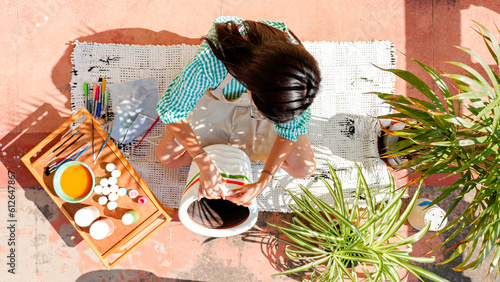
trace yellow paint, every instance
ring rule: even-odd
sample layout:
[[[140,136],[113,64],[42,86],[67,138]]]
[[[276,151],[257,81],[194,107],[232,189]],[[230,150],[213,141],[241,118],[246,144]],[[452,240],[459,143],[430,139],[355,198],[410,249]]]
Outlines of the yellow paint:
[[[88,169],[81,165],[71,165],[62,173],[60,182],[62,191],[68,196],[75,199],[80,198],[86,195],[90,192],[92,183],[92,177]]]

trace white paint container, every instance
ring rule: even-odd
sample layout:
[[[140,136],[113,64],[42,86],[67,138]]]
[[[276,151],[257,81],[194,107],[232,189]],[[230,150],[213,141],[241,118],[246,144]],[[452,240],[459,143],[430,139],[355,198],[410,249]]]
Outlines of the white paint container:
[[[117,191],[118,196],[123,196],[127,195],[127,189],[122,187],[123,188],[119,188]]]
[[[118,206],[117,202],[116,201],[112,201],[110,200],[107,204],[108,211],[109,210],[115,210]]]
[[[139,218],[139,214],[138,212],[133,210],[133,211],[126,212],[122,217],[122,223],[126,225],[130,225],[136,222]]]
[[[104,188],[100,185],[96,185],[94,188],[94,193],[98,194],[102,194],[102,189]]]
[[[110,194],[111,190],[110,192],[110,187],[108,186],[106,186],[102,188],[102,194],[106,196]]]
[[[121,176],[121,171],[119,170],[113,170],[111,173],[111,175],[112,177],[117,178]]]
[[[106,180],[108,180],[108,184],[111,185],[116,185],[118,183],[118,179],[114,177],[111,177]]]
[[[105,238],[112,234],[114,230],[115,226],[111,219],[105,218],[107,219],[102,219],[95,222],[91,225],[90,229],[90,233],[91,237],[97,240],[100,240]]]
[[[108,195],[108,199],[111,201],[116,201],[119,197],[117,193],[116,192],[112,192]]]
[[[77,225],[81,227],[87,227],[91,225],[94,221],[100,217],[100,213],[98,208],[93,206],[88,206],[80,209],[75,213],[74,220]]]
[[[119,188],[119,186],[115,184],[113,185],[108,186],[110,187],[109,190],[110,188],[110,193],[117,193],[117,192]]]
[[[99,204],[104,205],[106,205],[108,201],[108,198],[105,196],[101,196],[98,200]]]
[[[100,185],[104,187],[107,186],[108,186],[109,182],[107,178],[104,178],[100,179]]]
[[[445,218],[446,212],[442,209],[436,205],[429,207],[432,201],[432,200],[425,198],[421,198],[416,201],[415,206],[408,216],[408,220],[411,226],[416,229],[420,230],[425,227],[428,222],[430,222],[430,231],[438,231],[442,229],[446,226],[447,222],[447,218]]]
[[[195,162],[192,162],[188,175],[188,179],[178,212],[180,221],[190,230],[199,234],[212,237],[227,237],[240,234],[248,230],[256,223],[258,216],[258,212],[255,200],[253,200],[249,208],[238,206],[227,200],[213,200],[203,199],[198,203],[199,173],[199,169]],[[208,146],[204,148],[223,177],[227,182],[227,189],[230,191],[239,188],[243,185],[253,183],[251,165],[250,160],[246,154],[241,150],[228,145],[217,144]],[[229,217],[233,214],[238,214],[239,218],[234,219],[230,218],[224,222],[216,222],[221,227],[214,227],[201,222],[195,211],[200,210],[194,207],[199,204],[205,205],[221,210],[221,217]]]
[[[106,170],[109,172],[111,172],[116,169],[116,165],[113,163],[108,163],[106,166]]]

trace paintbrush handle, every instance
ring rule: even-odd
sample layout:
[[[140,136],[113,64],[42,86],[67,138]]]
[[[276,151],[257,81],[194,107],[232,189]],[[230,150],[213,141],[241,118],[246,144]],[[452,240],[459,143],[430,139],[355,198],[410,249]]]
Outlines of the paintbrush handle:
[[[100,150],[97,155],[97,156],[94,161],[94,165],[102,152],[108,141],[110,137],[111,131],[110,133],[107,137]]]

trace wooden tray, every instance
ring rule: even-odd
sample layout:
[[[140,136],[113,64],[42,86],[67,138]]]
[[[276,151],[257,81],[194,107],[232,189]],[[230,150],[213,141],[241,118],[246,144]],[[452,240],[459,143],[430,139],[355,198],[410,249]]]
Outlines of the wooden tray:
[[[92,147],[92,121],[94,128],[94,149],[96,156],[108,136],[86,109],[82,109],[74,115],[23,157],[22,160],[31,172],[72,224],[101,260],[108,270],[112,268],[129,253],[171,219],[167,212],[168,208],[163,207],[138,174],[110,139],[108,141],[96,163],[94,165]],[[97,185],[102,177],[110,178],[110,173],[106,171],[105,165],[113,162],[122,173],[118,180],[118,186],[137,190],[139,194],[138,198],[132,199],[127,195],[121,197],[117,200],[118,208],[112,211],[98,203],[98,199],[101,195],[93,194],[84,201],[77,203],[68,203],[58,197],[53,188],[53,182],[54,172],[47,175],[46,170],[49,161],[82,134],[81,138],[69,147],[54,160],[59,159],[69,154],[74,150],[88,144],[90,148],[85,151],[78,160],[88,165],[94,173]],[[80,227],[73,221],[76,211],[85,206],[95,206],[100,210],[101,218],[110,218],[115,225],[115,229],[109,237],[101,240],[94,240],[89,233],[89,227]],[[121,221],[122,214],[135,209],[139,214],[139,220],[131,225],[124,225]],[[70,125],[80,118],[86,118],[82,123],[53,146],[49,147],[56,138],[70,129]],[[78,134],[51,155],[54,150],[78,130]],[[144,205],[140,205],[136,200],[142,196],[148,197],[148,201]],[[40,151],[46,151],[32,162],[32,158]]]

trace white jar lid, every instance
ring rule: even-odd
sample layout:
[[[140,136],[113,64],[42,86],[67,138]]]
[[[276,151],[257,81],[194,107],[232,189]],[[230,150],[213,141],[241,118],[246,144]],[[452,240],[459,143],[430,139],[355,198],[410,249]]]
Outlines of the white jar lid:
[[[118,196],[125,196],[127,193],[127,189],[122,187],[123,188],[119,188],[117,192]]]
[[[111,176],[117,178],[120,176],[121,176],[121,171],[119,170],[114,170],[111,172]]]
[[[106,186],[102,188],[102,194],[106,196],[110,194],[110,187],[108,186]]]
[[[424,223],[427,224],[428,222],[432,222],[430,224],[429,231],[438,231],[442,229],[446,226],[447,222],[447,218],[445,218],[446,212],[442,209],[438,207],[433,207],[435,208],[430,208],[425,214],[424,219]]]
[[[105,196],[101,196],[98,200],[99,204],[104,205],[106,205],[107,201],[108,203],[108,198]]]
[[[99,194],[103,193],[102,192],[103,187],[100,185],[96,185],[94,188],[94,193]]]
[[[84,209],[82,209],[78,210],[75,215],[74,218],[76,224],[81,227],[85,227],[90,226],[95,219],[94,213],[91,210],[82,208]]]
[[[117,193],[113,192],[112,192],[108,195],[108,199],[111,201],[116,201],[119,197]]]
[[[107,186],[109,182],[110,181],[106,178],[102,178],[100,181],[100,185],[103,186]]]
[[[111,172],[116,169],[116,165],[113,163],[108,163],[106,166],[106,170],[109,172]]]
[[[113,201],[109,201],[111,202],[108,202],[107,207],[109,210],[115,210],[118,206],[117,202]]]
[[[99,240],[106,238],[109,235],[110,231],[110,226],[105,222],[101,221],[97,221],[93,223],[90,228],[90,234],[94,239]]]
[[[136,190],[130,190],[129,193],[129,197],[133,199],[137,197],[138,195],[138,191]]]
[[[118,185],[114,184],[115,185],[111,185],[110,188],[110,192],[113,193],[113,192],[116,193],[118,191],[119,187]]]
[[[122,216],[122,220],[123,224],[128,225],[132,224],[133,222],[134,224],[135,218],[132,214],[128,213],[127,213]]]
[[[108,180],[108,184],[110,185],[114,185],[118,183],[118,179],[115,177],[111,177],[106,180]]]

